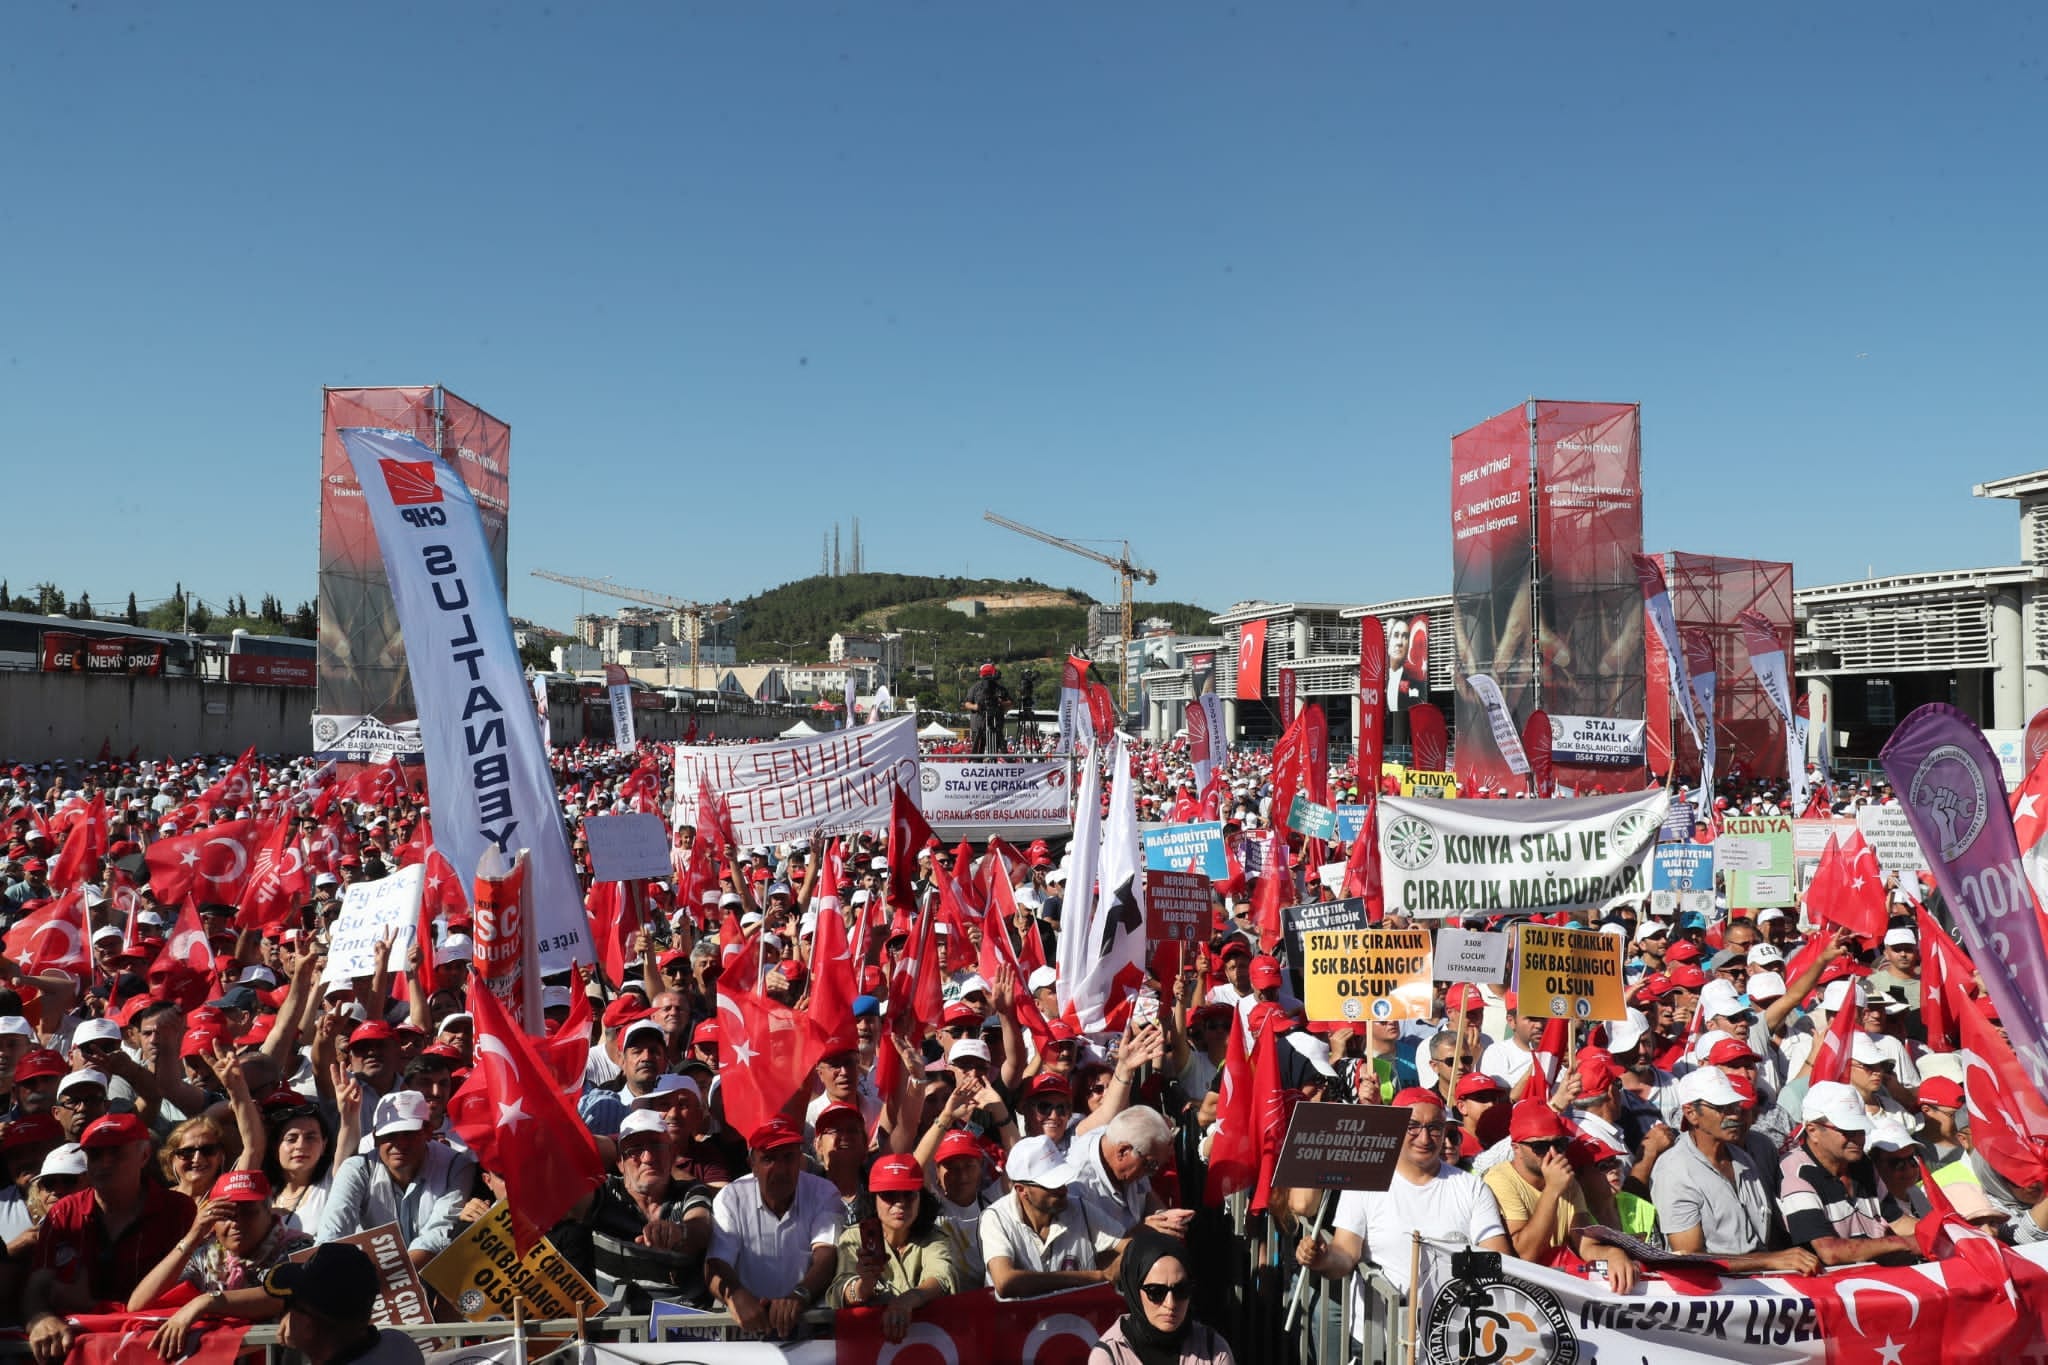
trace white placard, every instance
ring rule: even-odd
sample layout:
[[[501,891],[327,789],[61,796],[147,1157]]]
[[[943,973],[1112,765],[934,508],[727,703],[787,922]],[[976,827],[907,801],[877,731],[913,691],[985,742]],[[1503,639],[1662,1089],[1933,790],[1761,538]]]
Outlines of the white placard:
[[[752,745],[677,745],[674,750],[676,822],[698,825],[696,806],[700,780],[707,781],[725,805],[737,844],[768,845],[825,834],[887,829],[893,793],[900,784],[921,807],[915,714],[807,738]]]
[[[1792,897],[1792,874],[1779,874],[1757,875],[1751,884],[1758,903],[1766,905],[1784,902]]]
[[[394,971],[403,970],[415,937],[425,871],[423,864],[413,864],[383,879],[352,884],[344,892],[341,911],[332,931],[323,983],[331,983],[374,974],[377,966],[376,945],[385,934],[391,934]]]
[[[1343,862],[1321,864],[1316,871],[1320,884],[1333,894],[1341,894],[1348,865]]]
[[[1915,878],[1921,872],[1929,870],[1929,866],[1903,806],[1869,806],[1857,811],[1856,824],[1874,854],[1881,872],[1898,872],[1903,880]]]
[[[595,881],[658,880],[673,876],[667,828],[659,816],[650,812],[593,816],[584,820],[582,831],[587,843]]]
[[[1715,855],[1717,870],[1724,872],[1736,871],[1755,872],[1768,871],[1772,864],[1770,844],[1767,840],[1737,837],[1725,837],[1715,841]]]
[[[1439,981],[1454,983],[1499,984],[1507,979],[1507,961],[1510,943],[1508,935],[1445,928],[1438,931],[1434,949],[1434,978]]]

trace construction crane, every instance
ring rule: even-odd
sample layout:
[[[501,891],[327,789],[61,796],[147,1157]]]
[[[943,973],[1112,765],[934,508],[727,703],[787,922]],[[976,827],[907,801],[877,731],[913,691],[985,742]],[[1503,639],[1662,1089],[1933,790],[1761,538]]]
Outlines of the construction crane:
[[[660,593],[617,585],[607,580],[569,575],[535,568],[533,576],[596,593],[667,610],[676,618],[675,633],[687,639],[690,647],[690,686],[694,691],[699,685],[700,648],[703,618],[708,615],[715,623],[731,616],[731,608],[725,604],[710,606]]]
[[[1131,666],[1129,645],[1133,630],[1132,584],[1134,579],[1141,579],[1149,585],[1157,584],[1157,575],[1154,571],[1136,566],[1131,561],[1128,540],[1120,541],[1122,555],[1113,557],[986,510],[983,519],[1006,529],[1086,558],[1110,568],[1118,575],[1120,590],[1120,625],[1124,656],[1120,674],[1123,712],[1128,717],[1134,700],[1135,680]]]

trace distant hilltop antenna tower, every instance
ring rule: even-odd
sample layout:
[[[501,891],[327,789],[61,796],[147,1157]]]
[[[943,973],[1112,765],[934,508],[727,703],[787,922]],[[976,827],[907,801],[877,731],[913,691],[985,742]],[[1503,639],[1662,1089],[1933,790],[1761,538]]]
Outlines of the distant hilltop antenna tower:
[[[860,575],[864,570],[858,517],[852,517],[851,522],[851,573]]]
[[[831,556],[830,571],[832,576],[836,577],[841,575],[841,559],[840,526],[835,522],[831,537]]]
[[[828,533],[821,533],[821,556],[820,575],[827,575],[830,571],[830,538]]]

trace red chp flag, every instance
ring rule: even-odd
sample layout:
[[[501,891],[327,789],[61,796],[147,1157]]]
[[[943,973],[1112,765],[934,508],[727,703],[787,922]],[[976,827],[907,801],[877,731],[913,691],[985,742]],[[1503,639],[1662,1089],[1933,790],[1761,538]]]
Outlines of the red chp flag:
[[[1549,718],[1541,708],[1531,712],[1525,723],[1521,737],[1524,751],[1530,765],[1529,782],[1531,795],[1538,798],[1547,798],[1554,795],[1554,771],[1552,757],[1553,736]]]
[[[1446,771],[1449,759],[1447,725],[1441,710],[1434,703],[1418,703],[1410,712],[1410,727],[1413,767],[1428,772]]]
[[[107,818],[103,793],[96,791],[90,804],[76,811],[61,851],[49,870],[48,879],[54,889],[63,891],[91,879],[105,858],[107,846]]]
[[[285,920],[300,909],[310,895],[310,879],[306,872],[304,855],[297,839],[292,836],[293,821],[286,816],[272,821],[272,828],[258,849],[252,870],[240,898],[235,923],[238,928],[260,931]]]
[[[1210,1151],[1203,1202],[1216,1206],[1229,1195],[1250,1187],[1258,1172],[1258,1145],[1255,1131],[1256,1107],[1254,1102],[1252,1070],[1241,1027],[1230,1028],[1218,1097],[1218,1119]]]
[[[188,902],[181,910],[168,941],[148,970],[151,992],[161,998],[173,1001],[186,1011],[197,1009],[211,996],[217,961],[194,906]]]
[[[1384,624],[1379,618],[1368,616],[1360,619],[1359,724],[1356,746],[1356,772],[1361,794],[1376,790],[1383,759],[1384,729],[1386,711],[1388,662]]]
[[[498,1172],[505,1181],[507,1204],[518,1216],[512,1221],[521,1254],[605,1177],[605,1170],[592,1135],[567,1102],[537,1048],[490,990],[471,987],[468,1004],[476,1025],[475,1069],[449,1103],[449,1120],[487,1169]]]

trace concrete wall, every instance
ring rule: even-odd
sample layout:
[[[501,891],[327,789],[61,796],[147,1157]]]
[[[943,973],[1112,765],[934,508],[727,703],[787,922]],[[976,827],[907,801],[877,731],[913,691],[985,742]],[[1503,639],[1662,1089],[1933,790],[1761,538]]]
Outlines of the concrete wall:
[[[27,671],[0,671],[0,760],[36,762],[94,758],[104,745],[120,758],[137,749],[142,757],[239,752],[253,745],[259,753],[304,753],[310,749],[313,689],[237,684],[172,677],[97,677]]]

